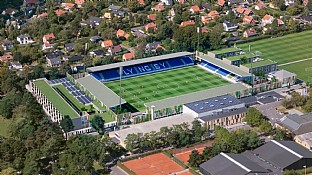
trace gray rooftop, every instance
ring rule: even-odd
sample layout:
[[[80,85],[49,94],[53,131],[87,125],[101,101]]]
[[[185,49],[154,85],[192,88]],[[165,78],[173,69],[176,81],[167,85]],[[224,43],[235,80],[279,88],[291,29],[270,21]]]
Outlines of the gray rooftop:
[[[271,102],[276,102],[276,101],[281,99],[284,98],[283,96],[273,91],[269,91],[269,92],[260,93],[254,96],[245,97],[240,99],[243,102],[248,106],[255,105],[259,103],[264,104],[273,103]]]
[[[207,55],[200,54],[198,57],[210,63],[217,65],[222,68],[231,72],[235,74],[243,77],[246,76],[251,76],[250,73],[240,70],[238,67],[224,63],[223,61],[215,58],[210,57]]]
[[[299,160],[305,158],[312,158],[312,152],[311,152],[300,145],[292,141],[278,141],[272,140],[264,145],[252,151],[252,152],[256,154],[261,158],[271,163],[275,166],[280,168],[283,169],[294,163]]]
[[[292,132],[298,135],[310,132],[312,132],[312,113],[308,113],[310,114],[301,115],[293,114],[282,117],[278,123]]]
[[[86,75],[88,76],[78,79],[77,82],[78,82],[87,90],[93,95],[100,101],[108,107],[113,107],[119,105],[119,96],[110,89],[107,87],[102,83],[97,80],[92,76],[90,75]],[[124,103],[126,103],[126,101],[122,99],[121,101],[122,105]]]
[[[209,173],[215,175],[244,175],[252,173],[264,173],[269,171],[267,170],[253,162],[249,159],[244,156],[240,154],[235,154],[221,153],[204,163],[200,165],[201,168],[205,170]]]
[[[147,103],[144,105],[150,108],[151,106],[155,106],[155,110],[163,109],[169,107],[177,106],[178,105],[185,104],[189,103],[214,97],[232,93],[238,91],[242,91],[247,89],[247,87],[246,87],[240,83],[236,83],[228,85],[227,85],[215,88],[205,90],[192,93],[174,97],[169,98],[152,102]]]
[[[105,65],[88,68],[87,69],[88,72],[93,72],[105,70],[115,68],[122,67],[126,66],[139,64],[146,63],[154,61],[164,60],[168,59],[173,58],[184,56],[189,56],[193,54],[194,53],[188,52],[179,52],[175,53],[158,56],[150,57],[142,59],[128,61],[126,62],[122,62]]]
[[[175,115],[170,117],[164,118],[159,119],[151,121],[138,124],[134,125],[131,125],[130,128],[125,129],[114,132],[118,135],[119,139],[123,141],[127,136],[129,134],[133,134],[144,133],[142,134],[148,133],[152,131],[156,131],[158,132],[163,127],[171,127],[174,125],[185,123],[191,124],[194,119],[194,117],[190,115],[184,114],[178,114],[180,115]]]
[[[293,73],[285,70],[280,70],[272,73],[271,72],[272,75],[280,79],[282,79],[295,76],[297,75]]]
[[[222,118],[229,116],[231,116],[247,112],[247,108],[246,107],[242,107],[242,108],[227,110],[221,111],[223,112],[218,112],[218,113],[202,117],[198,118],[201,120],[206,122],[209,121]]]
[[[184,105],[197,113],[203,113],[209,111],[217,110],[218,109],[227,108],[227,107],[243,103],[244,102],[242,102],[233,96],[231,95],[221,95],[223,96],[219,96],[206,99],[189,103],[188,103]]]

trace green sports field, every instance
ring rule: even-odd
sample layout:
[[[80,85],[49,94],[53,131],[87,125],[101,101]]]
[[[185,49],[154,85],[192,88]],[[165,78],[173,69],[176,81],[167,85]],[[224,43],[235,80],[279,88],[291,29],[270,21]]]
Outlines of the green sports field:
[[[136,77],[122,80],[123,93],[122,97],[129,103],[140,111],[145,110],[144,103],[181,95],[226,85],[231,83],[219,77],[204,70],[197,66],[190,67],[163,72]],[[104,84],[118,94],[120,93],[119,85],[119,81],[112,81]]]
[[[253,52],[258,51],[262,53],[261,57],[275,61],[279,64],[281,64],[299,60],[312,57],[312,30],[308,31],[307,31],[299,33],[291,34],[276,38],[270,38],[244,44],[239,45],[237,46],[245,51],[248,51],[248,47],[250,44]]]
[[[304,61],[296,63],[283,66],[279,67],[279,69],[283,69],[296,73],[298,76],[298,78],[306,82],[308,82],[308,80],[311,84],[312,80],[312,60],[306,60],[308,61]]]

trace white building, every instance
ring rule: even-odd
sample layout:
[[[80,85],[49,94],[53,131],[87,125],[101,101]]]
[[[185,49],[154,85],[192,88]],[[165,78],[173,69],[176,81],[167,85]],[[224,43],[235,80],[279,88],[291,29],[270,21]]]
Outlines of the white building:
[[[30,36],[31,35],[25,34],[23,35],[21,35],[17,37],[17,40],[19,43],[24,45],[25,44],[30,44],[34,42]]]

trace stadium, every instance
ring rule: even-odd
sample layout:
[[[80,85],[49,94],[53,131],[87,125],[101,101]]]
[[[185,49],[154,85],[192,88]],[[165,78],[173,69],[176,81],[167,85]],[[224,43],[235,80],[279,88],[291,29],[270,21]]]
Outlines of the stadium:
[[[90,132],[92,128],[90,120],[94,115],[99,115],[103,117],[108,128],[124,124],[132,123],[134,124],[182,113],[183,104],[227,94],[231,94],[238,98],[250,95],[250,87],[247,82],[252,78],[250,73],[242,70],[235,66],[227,64],[220,60],[201,53],[196,56],[194,53],[186,52],[179,52],[170,54],[123,62],[106,65],[86,68],[86,72],[75,75],[67,74],[66,78],[49,81],[45,79],[32,80],[27,87],[54,122],[58,122],[66,115],[71,117],[78,133]]]

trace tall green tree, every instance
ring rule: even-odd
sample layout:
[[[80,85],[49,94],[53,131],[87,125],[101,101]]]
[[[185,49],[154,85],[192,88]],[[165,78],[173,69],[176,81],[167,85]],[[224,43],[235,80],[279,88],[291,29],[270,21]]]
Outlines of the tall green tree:
[[[60,121],[60,125],[62,129],[63,129],[66,134],[66,136],[68,132],[73,130],[74,128],[73,122],[72,122],[71,118],[67,115],[65,115],[63,119]]]
[[[212,30],[210,34],[210,38],[211,48],[214,49],[219,49],[222,43],[222,36],[223,28],[222,24],[217,24]]]
[[[190,155],[188,162],[190,166],[194,167],[198,167],[203,161],[203,156],[200,154],[199,154],[198,150],[193,150],[191,154]]]
[[[97,132],[102,133],[103,131],[105,122],[101,116],[97,115],[95,115],[91,120],[92,126]]]

